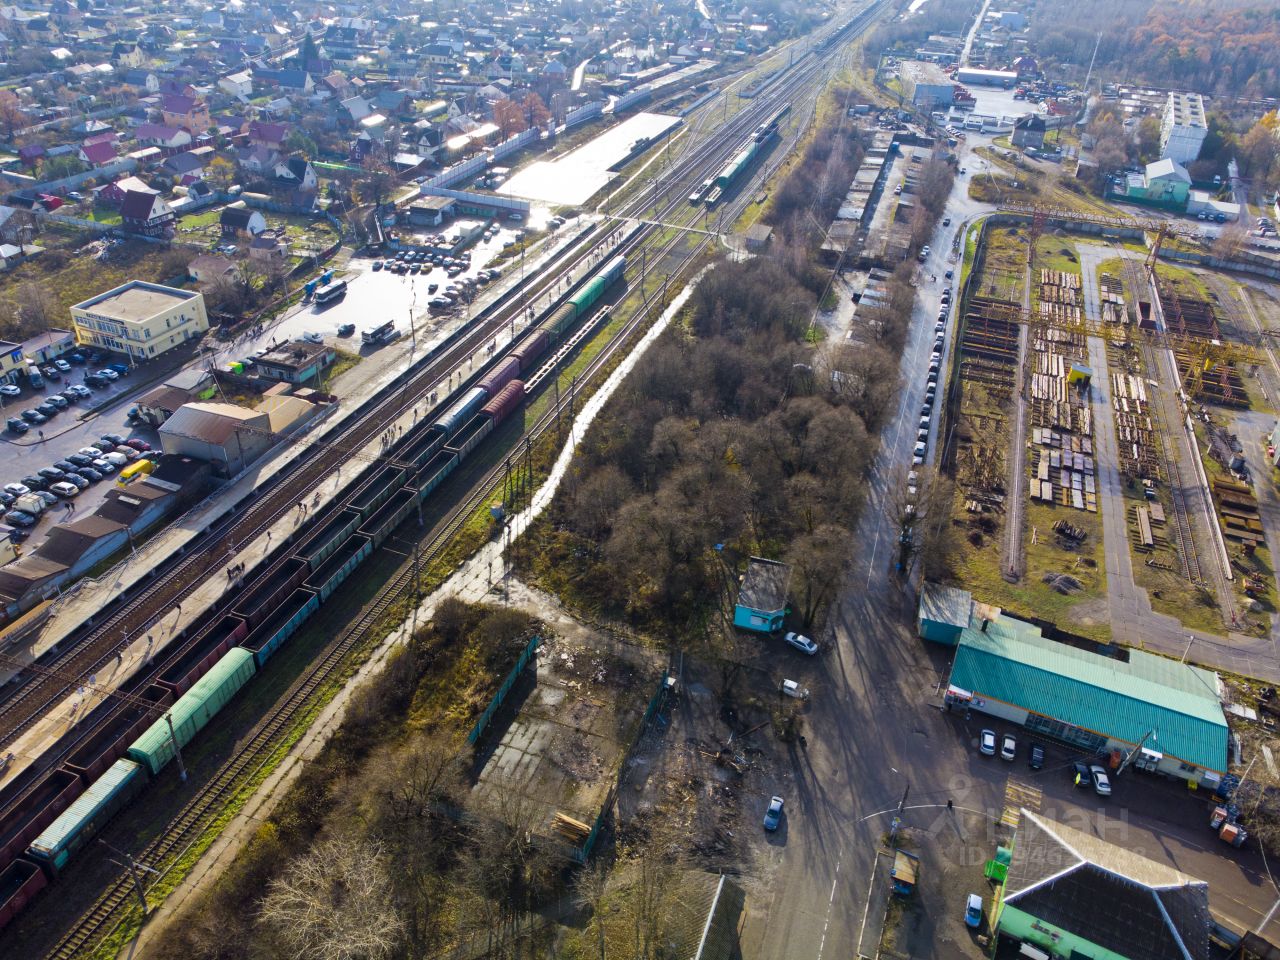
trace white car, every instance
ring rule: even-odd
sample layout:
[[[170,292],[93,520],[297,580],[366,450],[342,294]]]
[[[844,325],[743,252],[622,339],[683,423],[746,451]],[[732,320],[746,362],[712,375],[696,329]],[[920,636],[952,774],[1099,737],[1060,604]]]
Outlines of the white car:
[[[50,491],[60,497],[66,499],[70,499],[79,495],[80,488],[74,484],[64,481],[59,481],[51,485]]]
[[[790,645],[797,650],[812,656],[818,652],[818,646],[810,639],[798,633],[793,632],[789,632],[784,635],[784,642]]]
[[[102,456],[102,452],[99,448],[87,446],[78,450],[77,453],[91,459],[96,459]]]
[[[97,375],[110,381],[115,381],[119,379],[119,374],[114,370],[105,367],[104,369],[97,371]]]
[[[1007,733],[1002,737],[1001,754],[1001,758],[1006,761],[1011,761],[1015,759],[1016,755],[1016,738],[1011,734]]]
[[[1111,785],[1105,769],[1099,765],[1091,765],[1089,769],[1093,776],[1094,786],[1096,793],[1100,796],[1110,796],[1112,791]]]
[[[0,395],[8,397],[15,397],[21,395],[21,389],[12,384],[5,384],[0,386]]]

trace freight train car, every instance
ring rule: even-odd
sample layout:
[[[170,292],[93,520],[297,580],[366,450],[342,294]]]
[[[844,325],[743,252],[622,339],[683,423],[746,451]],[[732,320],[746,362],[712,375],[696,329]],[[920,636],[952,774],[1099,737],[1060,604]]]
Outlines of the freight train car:
[[[74,773],[60,768],[50,772],[39,785],[8,813],[0,824],[0,868],[6,867],[25,851],[32,841],[84,791],[86,784]]]
[[[206,630],[201,632],[181,655],[167,667],[157,680],[157,684],[171,690],[176,698],[182,696],[233,646],[239,643],[248,634],[249,626],[246,621],[234,614],[219,619]]]
[[[174,739],[179,747],[186,745],[234,696],[257,671],[253,656],[241,647],[235,647],[230,650],[161,717],[152,724],[126,751],[128,757],[145,767],[155,777],[175,755]]]
[[[338,550],[331,554],[323,564],[319,565],[302,586],[318,596],[320,603],[324,603],[349,575],[372,551],[373,545],[366,537],[358,535],[347,539]]]
[[[148,708],[138,704],[130,704],[120,710],[115,703],[107,702],[102,706],[108,711],[115,711],[108,721],[97,727],[91,737],[80,745],[65,761],[64,768],[79,775],[87,786],[99,777],[117,760],[123,756],[129,744],[138,738],[163,710],[173,702],[175,695],[172,689],[155,684],[151,684],[134,696],[138,699],[152,703]]]
[[[479,386],[470,389],[439,418],[431,425],[431,429],[447,439],[468,423],[475,414],[488,400],[490,396]]]
[[[524,401],[525,383],[521,380],[512,380],[482,408],[481,413],[491,419],[495,426],[499,424]]]
[[[250,652],[257,667],[261,668],[280,646],[292,635],[319,605],[319,597],[311,591],[299,587],[272,614],[247,636],[238,650]]]
[[[137,763],[128,759],[119,759],[39,836],[29,848],[28,855],[52,875],[57,875],[65,866],[70,857],[92,839],[101,828],[140,791],[147,781],[144,769]]]
[[[34,896],[47,886],[48,878],[40,868],[30,861],[23,859],[17,859],[0,872],[0,931],[24,909]]]

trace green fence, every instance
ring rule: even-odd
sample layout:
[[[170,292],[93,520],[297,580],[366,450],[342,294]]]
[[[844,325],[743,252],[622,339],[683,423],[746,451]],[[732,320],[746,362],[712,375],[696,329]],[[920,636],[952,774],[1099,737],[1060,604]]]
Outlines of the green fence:
[[[473,745],[477,742],[536,651],[541,642],[540,637],[535,635],[530,640],[520,655],[516,663],[468,735],[468,743]]]

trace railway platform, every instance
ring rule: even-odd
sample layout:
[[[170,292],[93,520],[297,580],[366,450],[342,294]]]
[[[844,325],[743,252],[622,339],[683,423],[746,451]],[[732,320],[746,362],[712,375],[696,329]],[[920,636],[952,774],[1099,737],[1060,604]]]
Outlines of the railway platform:
[[[269,559],[276,548],[289,541],[303,524],[358,477],[364,465],[383,455],[381,438],[376,437],[362,448],[350,450],[341,465],[312,493],[251,540],[230,550],[219,571],[243,565],[238,575],[212,576],[148,628],[142,623],[121,638],[128,642],[116,656],[64,697],[4,750],[14,756],[0,775],[0,789],[18,776],[117,690],[121,683],[152,661],[164,659],[170,644],[240,581]],[[251,505],[256,492],[305,454],[314,439],[280,445],[238,477],[164,527],[99,578],[83,580],[58,598],[44,627],[27,645],[6,652],[28,664],[57,648],[88,620],[98,617],[120,597],[150,579],[152,571],[186,548],[222,519]],[[322,419],[311,423],[310,435],[329,430],[358,414],[365,401],[393,382],[414,359],[418,359],[471,319],[460,318],[459,323],[439,327],[415,346],[408,336],[377,352],[347,373],[339,384],[344,400]],[[483,345],[431,386],[441,404],[463,379],[491,356],[490,345]],[[426,398],[402,413],[387,431],[406,432],[436,406]],[[527,325],[527,317],[504,329],[492,343],[498,352]],[[553,243],[533,264],[531,275],[565,245]],[[493,300],[510,288],[516,279],[492,289]],[[0,672],[0,683],[7,683],[18,670]],[[542,297],[530,302],[543,309]]]

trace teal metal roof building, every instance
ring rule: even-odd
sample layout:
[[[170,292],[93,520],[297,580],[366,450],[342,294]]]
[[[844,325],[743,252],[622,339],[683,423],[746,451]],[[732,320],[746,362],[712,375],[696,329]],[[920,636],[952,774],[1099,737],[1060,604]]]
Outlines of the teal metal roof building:
[[[961,630],[946,696],[950,704],[961,704],[1026,726],[1030,730],[1092,752],[1118,751],[1126,755],[1138,751],[1135,766],[1214,786],[1227,768],[1228,727],[1220,704],[1217,674],[1137,650],[1127,650],[1127,660],[1112,658],[1045,638],[1036,626],[1001,614]]]

